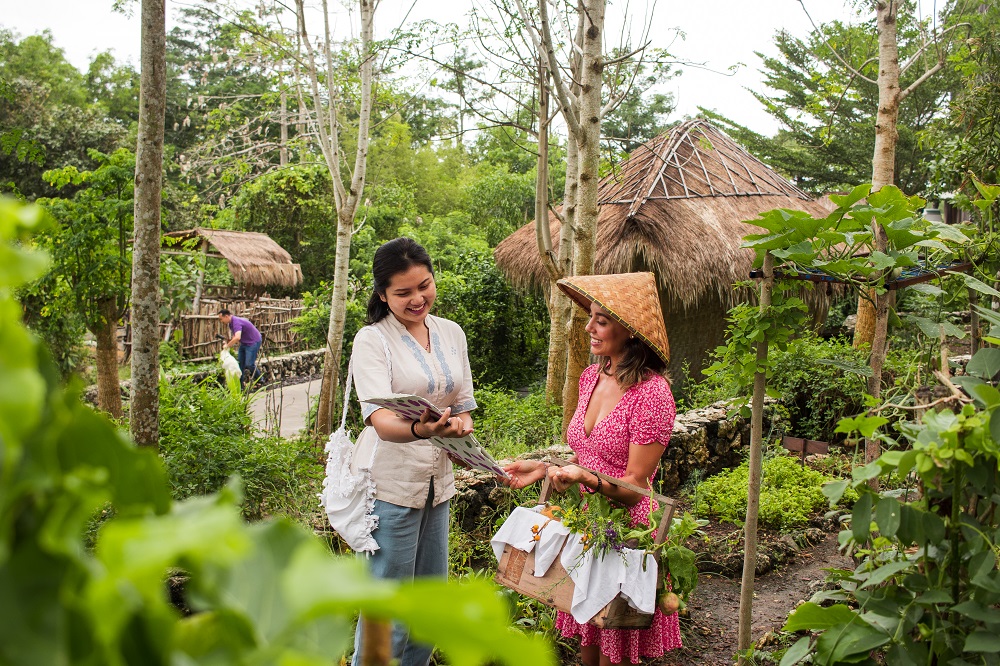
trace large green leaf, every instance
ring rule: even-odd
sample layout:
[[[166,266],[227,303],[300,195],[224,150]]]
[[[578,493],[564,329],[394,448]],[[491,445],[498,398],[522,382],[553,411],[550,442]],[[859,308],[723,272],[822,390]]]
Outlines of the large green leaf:
[[[890,636],[866,623],[859,618],[855,617],[852,622],[831,627],[820,636],[816,646],[817,663],[835,664],[841,662],[849,662],[856,661],[867,656],[870,651],[883,645],[890,641]]]
[[[966,373],[988,380],[990,380],[1000,373],[1000,349],[988,348],[984,348],[977,351],[969,361],[966,368]]]
[[[793,666],[801,661],[809,654],[811,638],[807,637],[802,637],[786,651],[781,660],[778,666]]]
[[[970,274],[961,274],[967,287],[985,295],[1000,297],[1000,291],[999,291]]]
[[[967,637],[963,649],[966,652],[980,652],[996,654],[1000,651],[1000,636],[994,632],[983,630],[976,630]]]
[[[913,567],[913,563],[908,560],[899,560],[882,565],[871,571],[866,581],[862,584],[862,588],[874,587],[884,582],[893,576]]]
[[[800,631],[820,631],[850,622],[856,618],[856,613],[846,605],[840,604],[824,607],[812,602],[807,602],[798,606],[788,618],[782,630],[791,632]]]
[[[856,541],[861,542],[865,542],[868,538],[870,531],[870,526],[872,515],[872,494],[868,492],[863,492],[853,508],[852,514],[851,531]]]
[[[901,505],[899,501],[890,497],[882,497],[877,503],[875,507],[875,520],[881,535],[891,538],[896,535],[900,525],[901,517]]]

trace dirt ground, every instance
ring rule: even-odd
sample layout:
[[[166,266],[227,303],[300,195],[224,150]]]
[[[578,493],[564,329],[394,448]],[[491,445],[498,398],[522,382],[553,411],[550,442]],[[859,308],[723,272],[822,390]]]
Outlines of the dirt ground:
[[[648,664],[655,666],[679,666],[683,665],[728,666],[734,663],[733,656],[736,650],[740,588],[740,580],[727,578],[717,574],[702,574],[689,605],[689,616],[681,621],[684,647]],[[753,607],[752,638],[756,641],[769,632],[780,629],[790,612],[802,601],[807,600],[825,579],[827,568],[854,568],[853,561],[837,552],[837,535],[832,533],[818,543],[801,551],[789,562],[756,579]]]

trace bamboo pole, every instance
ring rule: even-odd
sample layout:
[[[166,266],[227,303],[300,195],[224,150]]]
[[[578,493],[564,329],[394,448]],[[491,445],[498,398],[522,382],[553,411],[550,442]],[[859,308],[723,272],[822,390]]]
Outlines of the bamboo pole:
[[[754,377],[752,404],[747,513],[744,528],[744,559],[740,599],[738,637],[738,650],[742,652],[750,648],[751,641],[752,608],[757,550],[757,528],[762,468],[763,411],[766,382],[765,364],[767,359],[768,342],[766,337],[757,343],[756,356],[757,370]],[[764,256],[763,275],[760,291],[760,309],[762,313],[771,306],[774,277],[774,257],[769,251]],[[740,656],[739,665],[747,664],[746,659]]]

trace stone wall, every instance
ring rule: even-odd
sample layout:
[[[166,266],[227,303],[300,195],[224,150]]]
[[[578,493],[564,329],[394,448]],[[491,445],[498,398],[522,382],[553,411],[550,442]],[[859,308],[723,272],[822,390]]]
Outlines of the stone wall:
[[[304,380],[322,375],[322,367],[325,349],[317,349],[261,359],[257,364],[262,374],[262,381],[268,384],[282,382],[289,379],[300,377]],[[193,379],[196,383],[213,376],[221,383],[223,382],[222,367],[198,372],[168,375],[169,379]],[[92,404],[96,404],[97,388],[96,385],[85,388],[83,398]],[[130,382],[126,380],[120,383],[123,400],[127,400],[130,392]]]
[[[670,443],[662,459],[658,479],[662,482],[661,493],[670,496],[675,495],[691,476],[706,477],[739,464],[747,453],[750,437],[750,422],[738,416],[728,419],[725,402],[677,415]],[[462,530],[468,533],[475,533],[477,528],[490,530],[494,528],[495,517],[499,512],[506,516],[511,509],[511,493],[498,486],[496,479],[489,473],[456,469],[456,496],[453,503],[456,518]],[[782,420],[773,416],[774,410],[766,408],[763,430],[767,439],[779,438],[787,426]],[[552,456],[566,458],[572,454],[568,446],[558,446],[526,454],[525,458],[542,459]]]

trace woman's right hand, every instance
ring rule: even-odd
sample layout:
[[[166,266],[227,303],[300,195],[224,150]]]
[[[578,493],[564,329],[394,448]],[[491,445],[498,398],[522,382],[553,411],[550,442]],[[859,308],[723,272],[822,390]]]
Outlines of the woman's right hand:
[[[461,418],[451,416],[451,407],[445,409],[439,419],[433,419],[430,409],[426,409],[419,420],[413,427],[413,431],[424,440],[434,436],[445,438],[463,438],[473,431],[472,427],[467,427]]]
[[[535,483],[546,477],[546,473],[547,465],[541,461],[533,460],[517,460],[504,467],[504,471],[509,475],[509,479],[502,479],[502,482],[514,489],[518,489],[526,487]]]

